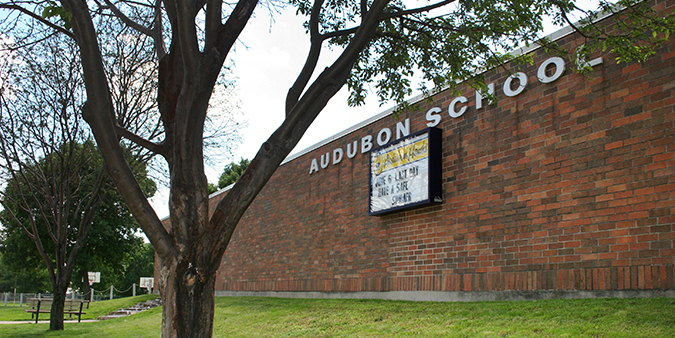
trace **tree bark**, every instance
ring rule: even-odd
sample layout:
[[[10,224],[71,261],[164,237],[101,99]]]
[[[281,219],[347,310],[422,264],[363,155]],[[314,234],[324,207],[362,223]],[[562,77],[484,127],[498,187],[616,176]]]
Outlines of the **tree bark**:
[[[90,286],[88,279],[88,273],[87,269],[83,269],[82,272],[82,282],[83,280],[82,288],[82,292],[85,296],[86,297],[90,297],[90,293],[92,292],[92,288]],[[91,298],[86,298],[89,299]]]
[[[50,311],[50,330],[64,330],[64,310],[65,300],[68,283],[64,283],[61,275],[62,273],[57,273],[57,281],[52,283],[53,297],[52,305]]]
[[[201,271],[192,264],[189,259],[181,259],[161,264],[161,270],[159,278],[159,286],[163,301],[162,318],[162,337],[211,337],[213,328],[215,277],[215,272]]]
[[[196,115],[205,117],[208,99],[204,100],[208,90],[196,85],[188,89],[183,89],[179,96],[175,116],[184,123],[176,124],[177,135],[185,135],[175,139],[171,148],[171,194],[169,199],[171,214],[171,231],[176,249],[173,254],[159,257],[160,266],[159,289],[163,299],[163,314],[162,337],[210,337],[212,333],[214,304],[215,274],[220,257],[214,252],[214,248],[201,240],[209,221],[207,179],[204,173],[203,156],[203,123],[189,119],[197,112],[204,112]]]

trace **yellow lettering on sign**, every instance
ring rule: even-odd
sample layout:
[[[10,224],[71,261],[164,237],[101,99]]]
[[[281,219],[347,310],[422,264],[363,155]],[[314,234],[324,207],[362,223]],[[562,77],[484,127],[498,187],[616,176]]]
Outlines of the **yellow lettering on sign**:
[[[396,167],[414,162],[428,157],[428,138],[425,138],[416,142],[397,148],[391,150],[387,152],[376,155],[374,163],[375,169],[375,174],[378,175],[383,171],[396,168]]]

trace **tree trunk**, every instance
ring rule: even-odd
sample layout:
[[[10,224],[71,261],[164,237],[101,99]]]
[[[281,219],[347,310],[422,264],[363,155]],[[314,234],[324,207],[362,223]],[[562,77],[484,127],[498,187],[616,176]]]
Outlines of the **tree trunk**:
[[[165,338],[170,337],[189,337],[194,338],[211,337],[213,327],[214,305],[215,271],[204,271],[198,268],[186,259],[179,261],[175,260],[166,264],[160,260],[159,287],[163,303],[162,324],[161,336]]]
[[[62,283],[60,277],[53,287],[53,300],[50,312],[50,330],[64,330],[64,308],[65,300],[66,296],[67,284]]]
[[[89,298],[92,291],[88,279],[88,270],[86,269],[82,269],[82,280],[83,278],[82,291],[83,295],[88,299],[92,299],[90,298]]]

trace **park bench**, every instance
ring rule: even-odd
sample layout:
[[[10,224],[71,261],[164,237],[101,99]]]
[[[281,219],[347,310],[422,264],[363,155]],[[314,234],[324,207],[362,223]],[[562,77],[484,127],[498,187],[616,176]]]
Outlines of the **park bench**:
[[[29,298],[26,304],[32,308],[28,309],[25,309],[25,311],[30,313],[35,316],[35,322],[38,323],[39,313],[50,313],[52,304],[53,304],[53,299],[49,298]],[[78,322],[80,322],[82,314],[86,314],[83,310],[89,307],[89,300],[82,300],[66,299],[64,305],[64,315],[67,314],[72,318],[72,315],[76,314],[78,317]]]

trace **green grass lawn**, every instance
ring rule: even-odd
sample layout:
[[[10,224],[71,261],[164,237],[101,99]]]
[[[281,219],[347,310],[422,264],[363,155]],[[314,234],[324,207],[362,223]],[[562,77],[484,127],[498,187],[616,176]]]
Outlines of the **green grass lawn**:
[[[675,337],[675,299],[620,299],[531,301],[456,303],[411,302],[367,300],[316,300],[238,297],[231,298],[219,297],[216,301],[214,337],[632,337]],[[160,337],[161,309],[157,308],[139,314],[118,319],[93,323],[66,324],[63,332],[49,332],[47,324],[26,324],[0,325],[0,337]],[[106,302],[121,302],[121,300],[92,303],[92,308],[119,308]],[[0,318],[6,318],[5,311],[14,313],[14,308],[0,307]]]

